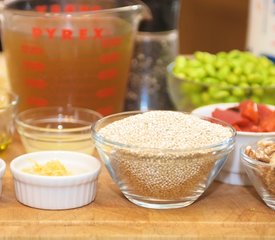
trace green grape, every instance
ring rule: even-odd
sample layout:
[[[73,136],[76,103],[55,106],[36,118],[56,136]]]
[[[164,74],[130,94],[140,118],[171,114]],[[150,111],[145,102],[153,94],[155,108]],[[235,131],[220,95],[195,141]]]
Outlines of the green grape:
[[[225,99],[225,103],[233,103],[241,101],[240,100],[240,98],[235,96],[230,96]]]
[[[231,84],[232,85],[233,85],[237,84],[239,80],[238,76],[233,73],[229,73],[226,78],[227,82]]]
[[[220,79],[226,79],[226,78],[230,73],[231,70],[229,66],[222,66],[219,70],[217,74],[217,75],[219,78]]]
[[[275,65],[267,58],[263,56],[258,56],[246,51],[233,50],[228,52],[218,52],[217,54],[213,54],[206,52],[198,51],[190,58],[180,55],[175,59],[173,73],[180,79],[186,79],[190,81],[187,86],[184,86],[187,82],[183,82],[181,87],[177,89],[184,95],[184,99],[189,99],[190,104],[194,107],[203,104],[217,102],[234,102],[243,100],[248,98],[255,99],[255,101],[264,103],[275,104]],[[270,94],[266,94],[267,89],[270,89]],[[195,87],[192,87],[193,83]]]
[[[232,95],[234,95],[236,97],[242,97],[246,95],[244,94],[246,94],[244,89],[238,88],[234,88],[232,91]]]

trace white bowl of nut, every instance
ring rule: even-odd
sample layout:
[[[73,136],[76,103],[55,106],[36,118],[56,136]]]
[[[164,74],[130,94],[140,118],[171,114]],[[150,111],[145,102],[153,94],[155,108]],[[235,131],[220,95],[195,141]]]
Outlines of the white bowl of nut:
[[[56,209],[68,209],[81,207],[90,203],[95,199],[97,185],[97,181],[101,166],[99,160],[87,154],[69,151],[43,151],[25,154],[13,159],[10,165],[10,169],[13,176],[16,196],[18,201],[28,206],[36,208],[53,210]]]
[[[206,190],[222,167],[234,146],[235,130],[229,125],[216,119],[205,117],[199,117],[186,113],[170,111],[150,111],[146,112],[136,111],[116,114],[105,117],[97,122],[94,126],[92,132],[98,151],[110,174],[126,198],[139,206],[158,209],[178,208],[188,206],[198,199]]]
[[[257,192],[265,203],[266,205],[275,210],[275,149],[275,138],[265,138],[259,141],[244,145],[241,149],[241,159],[246,171],[249,178],[255,188]]]

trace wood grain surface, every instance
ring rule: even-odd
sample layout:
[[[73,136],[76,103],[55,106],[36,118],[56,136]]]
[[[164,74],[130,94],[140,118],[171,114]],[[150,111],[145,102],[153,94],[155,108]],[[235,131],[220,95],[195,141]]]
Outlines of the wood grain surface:
[[[94,202],[84,207],[71,210],[55,211],[34,209],[23,205],[16,200],[13,185],[12,177],[9,170],[9,162],[15,157],[21,154],[25,151],[16,136],[13,143],[0,155],[7,163],[7,169],[3,181],[3,190],[0,202],[0,239],[107,239],[249,239],[275,239],[275,212],[266,206],[258,196],[253,187],[241,187],[214,182],[203,196],[193,204],[184,208],[169,210],[156,210],[139,207],[130,202],[121,194],[104,167],[100,175],[97,195]]]

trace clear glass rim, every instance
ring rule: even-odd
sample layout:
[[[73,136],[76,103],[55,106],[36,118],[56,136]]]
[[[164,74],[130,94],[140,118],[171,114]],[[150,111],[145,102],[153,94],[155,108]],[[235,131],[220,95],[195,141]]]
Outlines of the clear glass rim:
[[[34,108],[28,109],[19,113],[15,116],[15,123],[20,127],[30,130],[40,132],[44,132],[46,131],[50,133],[71,133],[85,131],[90,131],[91,127],[94,123],[94,122],[86,126],[82,127],[71,128],[55,129],[51,128],[39,127],[31,125],[31,123],[27,123],[24,121],[29,119],[28,116],[32,114],[41,113],[46,113],[51,112],[54,114],[63,114],[62,110],[68,111],[66,110],[77,111],[90,114],[93,117],[95,117],[96,121],[102,118],[103,116],[99,113],[93,110],[85,108],[75,107],[43,107],[41,108]],[[22,118],[27,118],[25,119]],[[38,119],[33,119],[36,120]]]
[[[8,2],[3,4],[3,11],[11,12],[15,15],[38,17],[44,16],[42,17],[63,16],[72,16],[91,15],[95,15],[106,14],[122,12],[133,12],[138,11],[144,8],[145,4],[143,3],[139,0],[127,0],[127,3],[131,4],[119,7],[107,9],[102,9],[94,11],[89,10],[91,11],[68,12],[53,13],[49,12],[42,13],[34,10],[22,10],[13,8],[9,8],[15,1]],[[26,0],[20,0],[17,2],[29,2]]]
[[[8,108],[17,106],[17,105],[19,102],[19,96],[17,94],[10,90],[4,89],[0,89],[0,94],[3,94],[8,96],[9,98],[9,100],[8,104],[2,107],[0,105],[0,110],[3,110],[8,109]]]
[[[211,117],[196,115],[197,114],[186,113],[188,114],[197,116],[203,119],[213,120],[217,123],[221,123],[220,124],[229,128],[232,134],[230,137],[219,143],[202,147],[196,148],[174,149],[168,149],[152,148],[129,145],[113,141],[104,137],[98,133],[97,129],[100,125],[109,120],[120,116],[129,116],[141,113],[147,112],[149,111],[127,111],[129,112],[125,112],[114,114],[104,117],[96,122],[96,123],[92,125],[92,135],[94,138],[94,140],[99,142],[102,144],[112,145],[121,148],[125,149],[140,150],[156,152],[165,152],[184,153],[188,153],[196,151],[204,151],[210,149],[213,151],[226,148],[232,145],[233,147],[235,140],[236,132],[234,128],[229,124],[217,119]]]

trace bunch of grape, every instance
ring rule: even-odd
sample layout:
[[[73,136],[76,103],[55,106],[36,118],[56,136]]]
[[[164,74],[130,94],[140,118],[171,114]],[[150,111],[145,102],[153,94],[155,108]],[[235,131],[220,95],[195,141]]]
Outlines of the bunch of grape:
[[[245,52],[237,50],[233,50],[229,52],[220,52],[216,54],[212,54],[205,52],[195,52],[192,57],[187,57],[180,54],[175,60],[173,70],[173,74],[179,82],[179,92],[183,97],[181,105],[186,105],[188,101],[194,107],[215,103],[226,102],[240,102],[246,99],[251,99],[257,103],[261,102],[271,104],[275,104],[275,67],[274,63],[264,56],[256,56],[249,52]],[[182,107],[182,109],[187,110]]]

